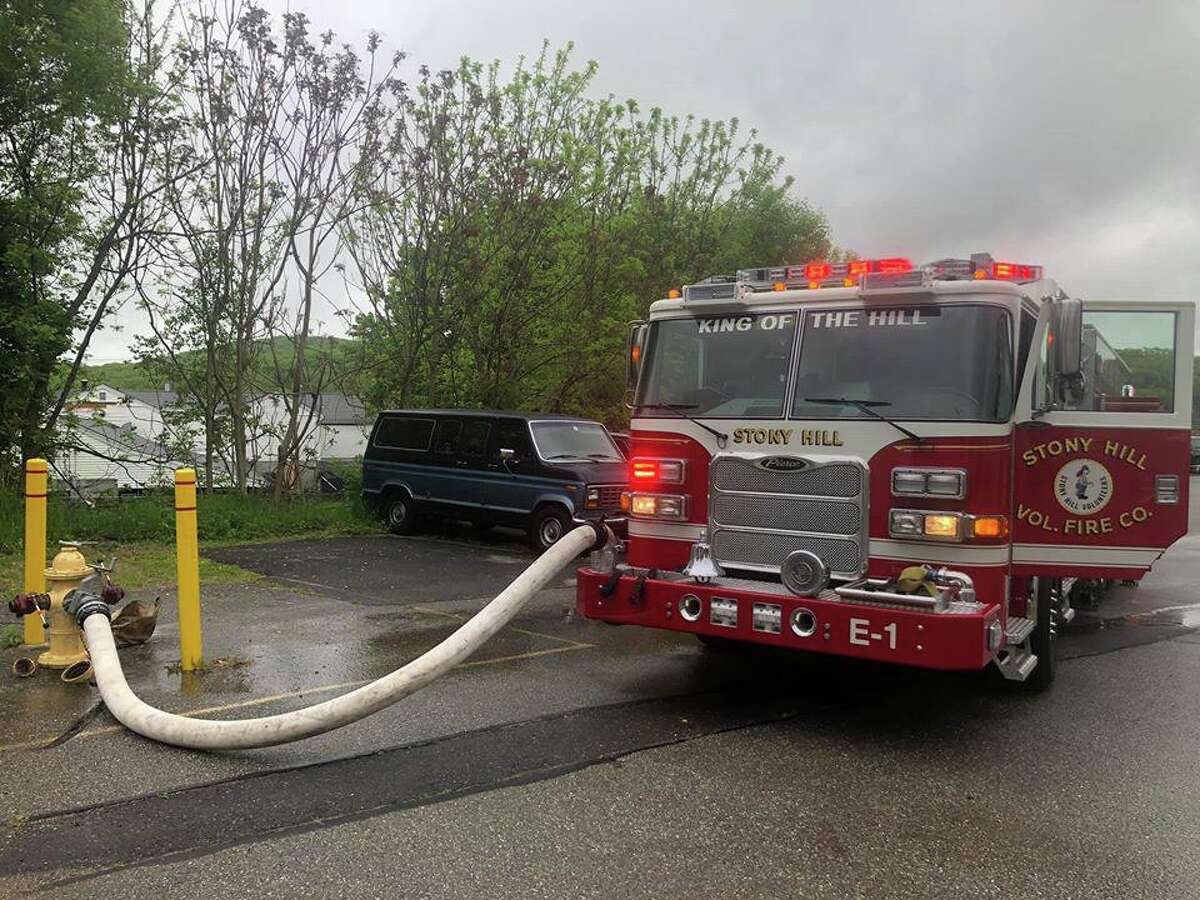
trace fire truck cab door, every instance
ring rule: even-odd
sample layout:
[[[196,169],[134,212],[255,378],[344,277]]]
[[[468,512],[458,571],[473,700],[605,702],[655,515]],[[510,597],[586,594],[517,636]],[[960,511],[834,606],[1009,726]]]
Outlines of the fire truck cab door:
[[[1122,579],[1139,579],[1164,550],[1187,532],[1195,309],[1192,303],[1095,301],[1083,303],[1082,353],[1083,387],[1072,397],[1057,396],[1048,368],[1048,304],[1042,304],[1024,371],[1016,409],[1012,530],[1014,573]]]

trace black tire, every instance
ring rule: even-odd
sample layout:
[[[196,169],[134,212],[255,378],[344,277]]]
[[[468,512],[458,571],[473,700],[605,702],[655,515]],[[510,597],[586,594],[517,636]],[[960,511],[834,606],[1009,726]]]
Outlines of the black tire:
[[[382,506],[382,513],[384,521],[391,532],[398,535],[412,534],[418,528],[419,518],[415,503],[406,493],[393,493],[386,498]]]
[[[1037,666],[1023,684],[1024,689],[1034,692],[1040,692],[1048,688],[1055,678],[1057,665],[1056,655],[1058,639],[1059,611],[1061,580],[1042,576],[1037,579],[1036,595],[1037,611],[1036,625],[1030,636],[1030,649],[1038,658]]]
[[[530,523],[529,530],[529,540],[534,550],[541,553],[553,546],[570,528],[571,521],[565,510],[556,506],[547,506],[536,511]]]

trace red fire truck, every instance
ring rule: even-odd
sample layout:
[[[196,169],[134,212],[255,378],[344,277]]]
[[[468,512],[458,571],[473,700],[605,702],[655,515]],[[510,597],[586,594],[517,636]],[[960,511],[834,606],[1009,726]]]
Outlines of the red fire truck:
[[[900,257],[749,270],[671,291],[630,334],[629,370],[634,392],[627,541],[596,553],[578,576],[577,609],[589,618],[693,633],[710,645],[742,641],[940,669],[979,669],[994,662],[1005,677],[1040,689],[1053,679],[1056,630],[1072,618],[1071,596],[1115,580],[1138,580],[1187,528],[1194,313],[1192,303],[1073,300],[1036,266],[995,261],[988,253],[915,267]]]

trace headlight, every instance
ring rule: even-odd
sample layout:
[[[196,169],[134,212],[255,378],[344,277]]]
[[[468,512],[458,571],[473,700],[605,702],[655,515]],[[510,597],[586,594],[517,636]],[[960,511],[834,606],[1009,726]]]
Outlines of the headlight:
[[[635,493],[630,496],[630,511],[632,515],[649,518],[670,519],[682,519],[686,517],[686,497],[679,495],[668,495]]]
[[[909,468],[895,468],[892,472],[892,492],[894,496],[935,497],[950,499],[963,499],[966,495],[966,471],[957,469]]]
[[[1008,536],[1008,519],[1001,515],[973,515],[954,512],[910,510],[896,509],[889,512],[889,532],[891,537],[959,542],[972,539],[1002,539]]]
[[[952,540],[958,540],[961,536],[962,518],[960,514],[953,513],[947,514],[941,513],[937,514],[925,514],[924,519],[924,534],[929,537]]]

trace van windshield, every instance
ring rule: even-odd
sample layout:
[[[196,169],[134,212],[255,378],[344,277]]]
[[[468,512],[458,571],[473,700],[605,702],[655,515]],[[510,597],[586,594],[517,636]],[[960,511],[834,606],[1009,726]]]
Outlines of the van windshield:
[[[1010,317],[1003,308],[979,305],[946,305],[809,311],[805,318],[792,413],[793,418],[866,418],[870,415],[859,406],[827,402],[840,399],[865,401],[890,419],[1001,421],[1010,417],[1013,401],[1013,363]]]
[[[588,460],[622,462],[623,458],[603,426],[597,423],[585,422],[555,421],[555,422],[532,422],[531,429],[538,454],[546,461],[581,461]]]

